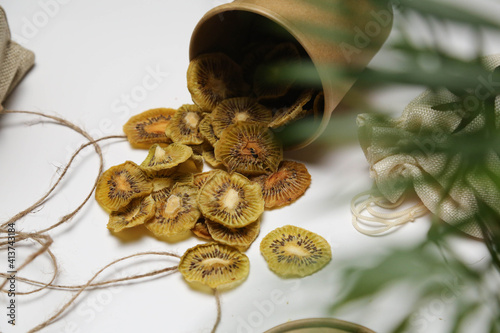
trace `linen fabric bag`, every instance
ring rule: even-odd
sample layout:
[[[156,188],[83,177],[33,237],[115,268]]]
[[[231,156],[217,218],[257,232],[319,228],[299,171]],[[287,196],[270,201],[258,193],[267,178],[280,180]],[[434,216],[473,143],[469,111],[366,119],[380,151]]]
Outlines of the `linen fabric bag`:
[[[482,239],[482,231],[476,220],[481,213],[479,207],[484,205],[500,216],[500,141],[492,141],[491,145],[473,146],[476,138],[495,140],[500,132],[500,97],[492,86],[485,86],[483,82],[493,82],[490,77],[478,81],[478,85],[461,95],[454,94],[449,89],[429,90],[425,91],[408,105],[398,119],[387,119],[377,114],[360,114],[357,119],[360,143],[370,167],[370,175],[374,180],[378,195],[392,204],[400,202],[406,192],[414,191],[425,207],[431,212],[446,222],[457,226],[463,231],[472,236]],[[500,54],[483,58],[483,65],[493,76],[493,72],[500,64]],[[381,198],[376,199],[372,197],[364,204],[364,208],[373,203],[382,203]],[[421,206],[416,209],[404,211],[422,215]],[[382,221],[387,215],[382,214],[369,221]],[[413,220],[415,216],[411,216],[398,222]],[[391,227],[401,223],[386,224]],[[401,218],[404,214],[394,215]]]
[[[1,6],[0,9],[0,110],[3,110],[3,103],[7,97],[34,64],[34,53],[28,50],[11,40],[10,30],[9,29],[5,12]]]

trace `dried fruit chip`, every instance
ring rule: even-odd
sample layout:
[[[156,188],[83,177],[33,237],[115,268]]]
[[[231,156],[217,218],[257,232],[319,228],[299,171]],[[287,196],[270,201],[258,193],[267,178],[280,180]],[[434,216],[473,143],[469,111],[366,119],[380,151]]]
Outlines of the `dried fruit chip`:
[[[128,140],[133,147],[138,148],[144,148],[148,149],[152,144],[159,143],[166,143],[171,141],[165,134],[165,128],[177,110],[169,108],[158,108],[149,110],[143,112],[130,118],[123,126],[123,130],[126,135]]]
[[[266,209],[277,208],[288,205],[304,194],[311,182],[311,177],[304,164],[293,161],[283,161],[276,172],[268,175],[262,175],[251,179],[261,185]]]
[[[118,232],[126,228],[130,228],[142,224],[148,220],[154,215],[155,211],[155,203],[151,196],[148,196],[144,198],[138,198],[131,201],[125,208],[118,212],[112,212],[110,215],[109,221],[106,227],[114,232]]]
[[[220,160],[230,172],[238,172],[247,175],[257,175],[276,171],[277,168],[283,157],[282,146],[275,138],[272,132],[265,126],[258,124],[241,122],[230,126],[224,130],[214,149],[216,159]]]
[[[167,176],[163,177],[156,177],[151,179],[151,181],[153,185],[153,190],[150,196],[153,200],[154,202],[158,202],[164,200],[166,200],[170,195],[171,190],[175,183],[171,176]]]
[[[190,158],[193,154],[191,147],[181,144],[177,143],[173,143],[163,148],[158,144],[152,145],[149,150],[148,156],[141,164],[142,169],[146,171],[146,172],[164,170],[170,169],[184,162]]]
[[[199,126],[199,130],[200,132],[203,136],[212,146],[218,141],[218,137],[215,135],[214,130],[212,124],[212,115],[210,114],[206,114],[201,122],[200,122]]]
[[[199,188],[200,190],[206,182],[213,176],[217,173],[220,172],[225,172],[221,170],[211,170],[206,172],[196,174],[194,175],[193,184]]]
[[[214,174],[205,184],[201,189],[198,196],[198,205],[203,215],[207,218],[222,224],[228,227],[238,228],[243,227],[257,220],[264,210],[264,203],[260,186],[257,183],[251,182],[245,177],[236,173],[230,174],[222,171]]]
[[[172,188],[177,184],[183,183],[192,184],[193,180],[193,175],[190,173],[184,173],[176,171],[172,173],[163,174],[163,172],[158,172],[151,177],[151,181],[153,184],[153,190],[151,194],[152,198],[157,202],[167,199],[170,195]]]
[[[192,185],[194,177],[193,178],[193,173],[189,172],[190,173],[186,173],[181,171],[177,171],[171,175],[174,185],[177,184],[188,184]]]
[[[313,109],[313,113],[315,118],[321,118],[324,112],[325,104],[324,93],[322,90],[321,92],[317,94],[314,100]]]
[[[179,271],[188,282],[199,282],[212,288],[216,288],[222,285],[230,284],[244,280],[248,276],[250,264],[247,256],[229,246],[213,243],[201,244],[187,250],[180,260],[179,267]]]
[[[109,211],[118,211],[126,206],[132,199],[148,195],[153,190],[153,186],[142,170],[134,162],[128,161],[124,163],[110,168],[101,175],[97,184],[95,197],[97,201],[101,206]]]
[[[219,223],[210,220],[206,220],[206,224],[210,235],[216,241],[236,248],[241,251],[246,251],[253,242],[257,237],[260,231],[260,218],[258,220],[244,227],[240,228],[233,228],[227,227]]]
[[[297,47],[292,43],[287,42],[278,45],[265,56],[264,60],[256,69],[254,76],[254,92],[261,98],[267,98],[284,96],[295,80],[296,79],[289,74],[294,72],[287,66],[297,64],[300,60],[300,56]]]
[[[196,155],[192,155],[188,160],[180,164],[176,169],[177,172],[182,173],[187,173],[192,174],[201,172],[203,169],[203,163],[204,161],[202,156]]]
[[[269,128],[276,128],[288,124],[291,120],[296,120],[303,116],[307,111],[303,109],[304,105],[311,100],[313,93],[313,89],[306,89],[301,92],[296,98],[294,102],[281,108],[277,109],[275,114],[272,120],[269,124]]]
[[[255,99],[244,97],[237,97],[224,100],[219,103],[212,113],[212,125],[214,132],[217,137],[221,136],[223,130],[229,126],[238,122],[251,122],[267,124],[271,121],[272,117],[271,110],[258,103]]]
[[[212,150],[208,150],[204,151],[202,156],[207,164],[214,168],[219,168],[223,167],[223,165],[221,161],[216,159],[213,148]]]
[[[212,111],[216,105],[226,98],[242,96],[248,88],[243,80],[240,66],[237,64],[226,55],[221,53],[212,53],[199,56],[192,60],[189,65],[187,72],[187,79],[188,89],[191,94],[193,102],[205,111]]]
[[[193,151],[193,154],[196,155],[200,156],[202,154],[203,150],[203,144],[205,144],[205,140],[202,144],[193,145],[189,145],[189,147],[191,147]],[[201,122],[200,123],[201,125]]]
[[[207,240],[213,241],[213,239],[207,227],[205,220],[206,219],[202,217],[197,221],[195,225],[191,230],[197,237]]]
[[[269,266],[270,269],[278,275],[284,277],[303,277],[315,273],[325,266],[331,259],[331,250],[330,246],[324,238],[310,231],[295,226],[287,225],[272,231],[263,238],[260,245],[261,252]]]
[[[179,108],[165,129],[165,134],[174,142],[190,145],[196,145],[201,144],[204,140],[203,136],[199,131],[199,124],[202,118],[202,111],[195,105],[185,104]]]
[[[199,189],[193,185],[177,183],[172,189],[167,199],[156,202],[156,212],[154,217],[144,225],[157,236],[173,236],[189,230],[193,228],[200,215],[199,211],[196,204],[196,196]]]
[[[273,43],[265,43],[260,42],[249,45],[245,48],[245,54],[241,63],[241,67],[243,72],[243,78],[248,82],[253,82],[255,73],[257,68],[264,60],[266,56],[276,45]]]

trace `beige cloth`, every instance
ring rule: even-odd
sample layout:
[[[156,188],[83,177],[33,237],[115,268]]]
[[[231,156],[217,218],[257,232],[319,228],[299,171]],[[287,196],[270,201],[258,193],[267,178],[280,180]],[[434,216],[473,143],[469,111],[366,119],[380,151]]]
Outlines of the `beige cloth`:
[[[434,110],[433,106],[455,102],[462,103],[458,97],[445,88],[438,91],[425,91],[408,105],[398,119],[382,120],[380,115],[368,114],[359,115],[357,119],[361,146],[370,165],[370,176],[374,179],[378,190],[384,198],[393,203],[397,202],[408,189],[413,189],[423,203],[431,212],[452,225],[459,225],[463,231],[475,237],[482,238],[482,231],[473,218],[478,212],[477,198],[500,214],[500,189],[494,181],[500,179],[500,158],[493,150],[484,152],[485,166],[479,172],[476,168],[469,169],[463,174],[457,174],[458,167],[466,162],[460,152],[452,155],[448,152],[443,152],[437,149],[443,143],[458,137],[465,138],[484,129],[486,122],[485,115],[481,113],[471,122],[462,128],[458,127],[466,113],[462,108],[445,112]],[[484,58],[484,66],[491,71],[500,65],[500,55]],[[496,129],[500,128],[500,96],[492,97],[495,101]],[[416,149],[411,151],[399,149],[409,144]]]
[[[0,7],[0,110],[2,109],[3,102],[28,71],[34,65],[34,54],[11,40],[10,32],[7,21],[6,15],[2,7]]]

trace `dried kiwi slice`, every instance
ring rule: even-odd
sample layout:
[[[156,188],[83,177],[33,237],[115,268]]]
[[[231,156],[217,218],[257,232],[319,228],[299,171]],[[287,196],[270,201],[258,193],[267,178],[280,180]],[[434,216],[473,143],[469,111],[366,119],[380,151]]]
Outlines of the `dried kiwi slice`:
[[[216,241],[236,248],[241,251],[246,251],[253,242],[257,237],[260,231],[260,218],[258,220],[244,227],[240,228],[233,228],[227,227],[219,223],[210,220],[206,220],[206,224],[210,235]]]
[[[266,209],[279,208],[290,204],[304,194],[311,182],[311,177],[305,165],[301,163],[293,161],[283,161],[276,172],[268,175],[262,175],[251,179],[261,185]]]
[[[321,92],[317,94],[314,100],[313,109],[313,113],[315,118],[321,118],[324,112],[325,104],[324,93],[322,90]]]
[[[163,176],[160,172],[150,178],[153,185],[153,190],[150,195],[155,202],[161,202],[167,200],[171,193],[173,187],[177,184],[193,184],[193,175],[190,173],[183,173],[179,172],[169,173]]]
[[[201,144],[193,145],[189,145],[189,147],[191,147],[193,151],[193,155],[197,155],[200,156],[202,154],[203,150],[202,146],[205,142],[205,141]]]
[[[230,172],[235,171],[247,175],[257,175],[276,171],[277,168],[283,157],[282,146],[275,138],[272,132],[265,126],[258,124],[241,122],[230,126],[224,130],[214,149],[216,159],[220,160]]]
[[[253,88],[256,95],[260,98],[267,98],[284,96],[295,80],[290,74],[292,71],[286,66],[297,64],[300,60],[300,54],[295,44],[288,42],[279,44],[265,56],[264,61],[257,67],[254,75]]]
[[[130,228],[142,224],[148,220],[154,215],[155,211],[155,203],[151,195],[143,198],[138,198],[131,201],[125,208],[118,212],[112,212],[110,215],[109,221],[106,227],[114,232],[118,232],[126,228]]]
[[[215,134],[212,124],[212,114],[206,114],[202,120],[199,125],[199,130],[200,132],[203,136],[212,146],[218,141],[218,137]]]
[[[171,190],[175,183],[172,176],[170,175],[164,177],[158,176],[150,179],[153,185],[153,190],[150,195],[154,202],[158,202],[167,199],[170,195]]]
[[[210,171],[199,173],[198,173],[194,175],[193,184],[199,188],[200,190],[206,182],[213,176],[217,173],[221,172],[225,172],[221,170],[210,170]]]
[[[166,108],[158,108],[145,111],[137,115],[131,117],[123,126],[123,130],[126,135],[129,142],[135,148],[144,148],[148,149],[152,144],[159,143],[167,143],[172,141],[165,135],[165,129],[167,125],[176,112],[176,109]]]
[[[256,183],[250,181],[245,177],[236,173],[230,174],[222,171],[214,174],[205,184],[201,189],[198,196],[198,205],[203,215],[207,218],[222,224],[228,227],[238,228],[243,227],[257,220],[264,210],[264,203],[260,186]]]
[[[193,173],[189,172],[187,173],[182,171],[182,169],[181,169],[177,171],[170,176],[172,180],[174,185],[177,184],[193,184]]]
[[[266,56],[276,45],[272,43],[265,43],[259,42],[259,43],[248,46],[242,61],[241,62],[241,66],[243,73],[244,79],[248,82],[253,82],[256,69],[264,60]]]
[[[181,173],[187,173],[192,174],[201,172],[203,169],[203,163],[204,161],[202,156],[196,155],[192,155],[189,159],[182,163],[177,166],[176,171],[176,172]]]
[[[150,221],[145,224],[146,228],[158,236],[171,236],[179,234],[189,230],[193,228],[200,215],[196,202],[196,196],[199,189],[193,185],[185,184],[176,184],[172,189],[167,199],[156,202],[156,211],[154,216]]]
[[[101,175],[97,184],[95,197],[97,201],[101,206],[109,211],[118,211],[126,206],[132,199],[148,195],[153,190],[153,186],[143,171],[134,162],[128,161],[124,163],[110,168]]]
[[[182,144],[176,143],[172,143],[164,148],[158,144],[155,144],[150,147],[149,152],[147,157],[141,164],[142,169],[146,171],[146,172],[163,170],[170,169],[184,162],[193,155],[193,150],[188,146]]]
[[[207,164],[214,168],[219,168],[223,167],[223,163],[219,160],[216,159],[213,148],[212,150],[205,150],[202,155],[204,159]]]
[[[295,101],[289,105],[277,109],[274,115],[272,120],[269,124],[269,128],[276,128],[288,124],[290,121],[298,119],[308,111],[303,109],[303,106],[310,101],[313,95],[314,90],[310,89],[303,90],[297,97]]]
[[[256,100],[248,97],[238,97],[224,100],[212,111],[212,125],[215,135],[220,138],[222,131],[231,125],[242,121],[268,124],[272,118],[271,110],[256,102]]]
[[[201,244],[187,250],[180,260],[179,267],[179,271],[188,282],[199,282],[212,288],[216,288],[220,286],[230,284],[244,280],[248,276],[250,264],[248,257],[240,252],[228,246],[214,243]]]
[[[165,200],[170,196],[172,188],[177,184],[193,184],[193,175],[190,173],[185,173],[176,171],[174,172],[165,173],[164,171],[160,171],[151,176],[150,178],[153,185],[153,190],[151,194],[152,198],[157,202]]]
[[[202,112],[196,105],[185,104],[179,108],[169,123],[166,127],[165,132],[166,136],[170,138],[174,142],[190,145],[196,145],[200,144],[205,140],[199,130],[199,124],[203,117]]]
[[[207,240],[213,241],[213,239],[208,229],[205,218],[202,217],[197,221],[195,225],[191,230],[197,237]]]
[[[331,259],[331,250],[330,246],[326,240],[320,236],[308,230],[294,226],[286,225],[272,231],[263,238],[260,245],[261,252],[269,266],[270,269],[278,275],[284,277],[303,277],[315,273],[325,266]]]
[[[243,80],[241,67],[226,55],[222,53],[210,53],[198,56],[190,62],[187,72],[187,77],[188,89],[191,94],[193,102],[205,111],[212,111],[216,105],[226,98],[234,97],[243,95],[248,88]]]

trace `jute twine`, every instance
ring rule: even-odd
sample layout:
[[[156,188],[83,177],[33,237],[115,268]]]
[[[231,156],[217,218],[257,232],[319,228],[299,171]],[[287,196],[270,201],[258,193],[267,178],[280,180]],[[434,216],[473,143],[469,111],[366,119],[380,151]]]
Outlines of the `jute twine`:
[[[80,205],[74,210],[60,218],[56,223],[40,231],[28,232],[14,231],[16,242],[31,240],[41,245],[39,249],[27,257],[25,261],[16,269],[18,273],[38,257],[45,253],[50,257],[54,270],[50,281],[43,282],[23,277],[16,276],[16,280],[37,287],[35,290],[16,292],[17,295],[27,295],[36,293],[46,289],[50,289],[76,291],[69,301],[64,304],[49,318],[28,331],[29,333],[39,331],[54,323],[59,317],[75,303],[77,298],[86,290],[109,287],[129,281],[162,275],[167,275],[177,272],[178,265],[171,266],[141,274],[133,275],[125,277],[96,282],[93,281],[106,269],[120,262],[136,257],[152,255],[180,258],[178,254],[167,252],[143,252],[134,254],[117,259],[104,266],[91,277],[86,283],[77,285],[63,285],[54,283],[59,273],[56,255],[49,249],[54,242],[48,232],[73,219],[77,214],[90,199],[97,185],[98,180],[103,171],[104,161],[102,152],[99,142],[112,139],[126,139],[126,136],[120,135],[107,136],[97,139],[92,138],[86,131],[72,123],[60,117],[45,114],[40,112],[8,110],[0,108],[0,116],[4,114],[22,114],[40,117],[51,120],[58,124],[67,127],[83,136],[88,142],[80,146],[73,154],[55,182],[46,193],[39,198],[36,202],[0,225],[0,251],[8,251],[8,224],[17,223],[22,219],[39,208],[49,200],[51,195],[65,177],[76,157],[87,147],[93,146],[99,158],[99,170],[91,190]],[[216,300],[217,316],[212,332],[215,332],[221,318],[221,307],[218,289],[213,289]],[[5,293],[9,292],[4,288],[10,275],[0,271],[0,277],[6,278],[0,286],[0,290]]]

